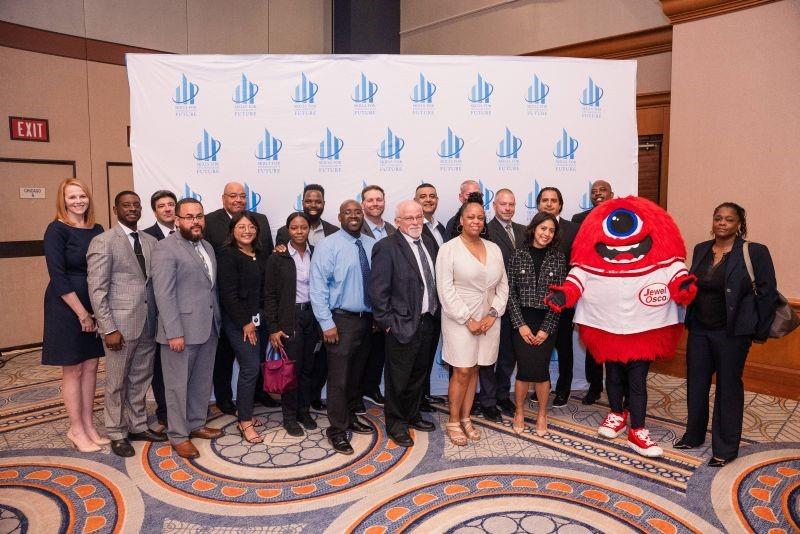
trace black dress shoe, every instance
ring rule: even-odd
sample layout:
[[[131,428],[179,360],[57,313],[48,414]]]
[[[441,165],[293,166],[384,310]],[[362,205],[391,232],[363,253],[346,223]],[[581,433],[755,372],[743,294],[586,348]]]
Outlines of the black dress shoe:
[[[317,411],[327,411],[327,407],[326,403],[322,400],[314,400],[310,402],[310,404],[311,408]]]
[[[353,412],[356,415],[365,415],[366,413],[366,408],[363,402],[359,402],[356,406]]]
[[[695,448],[700,445],[694,445],[689,442],[685,436],[674,443],[673,447],[674,449],[685,450]]]
[[[357,418],[353,418],[353,420],[348,428],[348,430],[358,434],[373,434],[373,428],[360,422]]]
[[[489,407],[482,407],[481,411],[485,419],[494,422],[498,423],[502,423],[503,419],[500,411],[497,407],[493,406]]]
[[[112,440],[110,445],[112,452],[118,456],[123,457],[132,457],[135,455],[135,451],[129,440],[126,438],[116,440]]]
[[[428,421],[423,419],[420,419],[414,422],[409,423],[409,427],[413,428],[416,430],[424,432],[432,432],[436,427],[434,423]]]
[[[128,441],[140,441],[159,442],[163,442],[167,441],[167,435],[163,432],[157,432],[151,429],[146,429],[145,431],[136,433],[128,433]]]
[[[269,395],[265,393],[258,393],[255,397],[255,401],[267,408],[273,408],[280,407],[281,403],[273,398]]]
[[[562,407],[567,405],[568,401],[568,395],[564,395],[556,394],[556,395],[553,402],[553,407]]]
[[[420,403],[419,411],[429,413],[435,412],[435,408],[428,402],[424,400]]]
[[[231,415],[235,415],[237,409],[234,403],[230,402],[217,402],[217,407],[219,411],[225,414]]]
[[[354,451],[347,438],[345,435],[339,435],[332,437],[329,436],[328,439],[332,446],[335,451],[345,455],[352,455]]]
[[[381,392],[378,390],[374,392],[364,395],[364,398],[369,401],[376,405],[380,406],[384,406],[385,398]]]
[[[515,404],[509,399],[503,399],[498,401],[497,402],[497,407],[504,413],[512,417],[516,410]]]
[[[600,391],[595,391],[589,390],[583,398],[582,397],[581,403],[584,405],[592,405],[599,400],[601,393]]]
[[[294,437],[299,437],[304,436],[305,433],[300,425],[297,421],[284,421],[283,426],[287,434]]]
[[[429,395],[424,395],[423,400],[428,402],[430,404],[441,403],[445,403],[446,399],[445,398],[441,396]]]
[[[481,408],[477,403],[473,403],[471,410],[470,415],[475,416],[477,416],[481,414]]]
[[[399,446],[407,448],[414,446],[414,441],[406,431],[405,433],[401,434],[389,434],[389,438],[393,441]]]
[[[735,460],[737,457],[735,456],[731,458],[724,459],[713,457],[709,460],[708,465],[710,467],[719,468],[723,467],[728,464]],[[113,446],[113,441],[112,444]]]
[[[316,421],[311,417],[309,413],[305,412],[300,412],[297,416],[298,422],[307,430],[313,430],[318,428]]]

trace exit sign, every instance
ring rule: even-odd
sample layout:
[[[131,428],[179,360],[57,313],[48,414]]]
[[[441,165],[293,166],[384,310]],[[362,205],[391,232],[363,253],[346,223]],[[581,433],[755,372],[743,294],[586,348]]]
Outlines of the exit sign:
[[[49,128],[47,119],[42,119],[9,116],[10,140],[16,140],[42,142],[49,142]]]

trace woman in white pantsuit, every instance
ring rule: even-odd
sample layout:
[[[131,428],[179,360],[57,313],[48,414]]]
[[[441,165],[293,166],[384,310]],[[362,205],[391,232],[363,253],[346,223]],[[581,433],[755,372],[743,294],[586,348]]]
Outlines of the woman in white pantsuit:
[[[460,225],[463,229],[461,235],[442,245],[437,256],[436,269],[437,288],[442,308],[443,359],[454,368],[448,390],[450,416],[446,428],[450,440],[456,445],[467,445],[467,439],[478,440],[481,433],[471,424],[470,415],[478,380],[478,365],[494,365],[497,358],[500,334],[500,317],[505,311],[508,295],[508,283],[501,250],[494,244],[479,237],[485,223],[485,214],[480,195],[473,193],[461,209]]]

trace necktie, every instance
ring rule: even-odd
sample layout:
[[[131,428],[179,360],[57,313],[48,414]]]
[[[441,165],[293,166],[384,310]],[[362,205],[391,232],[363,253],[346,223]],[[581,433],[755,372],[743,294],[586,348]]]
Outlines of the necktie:
[[[147,276],[145,264],[145,260],[142,249],[138,234],[138,232],[132,232],[130,234],[134,241],[133,246],[134,253],[136,257],[142,272],[146,279]]]
[[[168,235],[173,235],[171,234],[175,233],[175,230],[173,229],[171,230],[170,230]]]
[[[514,248],[516,247],[515,238],[512,225],[511,223],[508,223],[505,228],[512,244],[513,249]]]
[[[200,258],[204,268],[208,277],[211,278],[211,274],[210,269],[203,254],[201,253],[200,246],[200,242],[192,242],[193,245],[197,253]]]
[[[359,261],[361,270],[363,287],[363,302],[366,307],[371,307],[371,303],[368,292],[370,273],[371,271],[367,256],[361,240],[356,238],[355,243],[358,248],[359,254]]]
[[[420,257],[425,284],[427,286],[428,306],[428,312],[433,315],[437,310],[437,305],[435,297],[436,288],[435,287],[435,281],[428,260],[427,256],[421,241],[418,239],[413,242],[417,246]]]

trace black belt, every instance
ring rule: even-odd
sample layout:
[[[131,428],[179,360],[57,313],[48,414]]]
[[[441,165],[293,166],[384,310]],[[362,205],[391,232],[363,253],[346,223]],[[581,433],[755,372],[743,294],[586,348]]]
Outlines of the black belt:
[[[295,309],[298,310],[304,310],[311,309],[311,303],[309,302],[305,302],[303,303],[296,303],[295,305]]]
[[[372,318],[372,312],[352,312],[347,310],[341,309],[334,309],[331,314],[349,317],[368,318]]]

